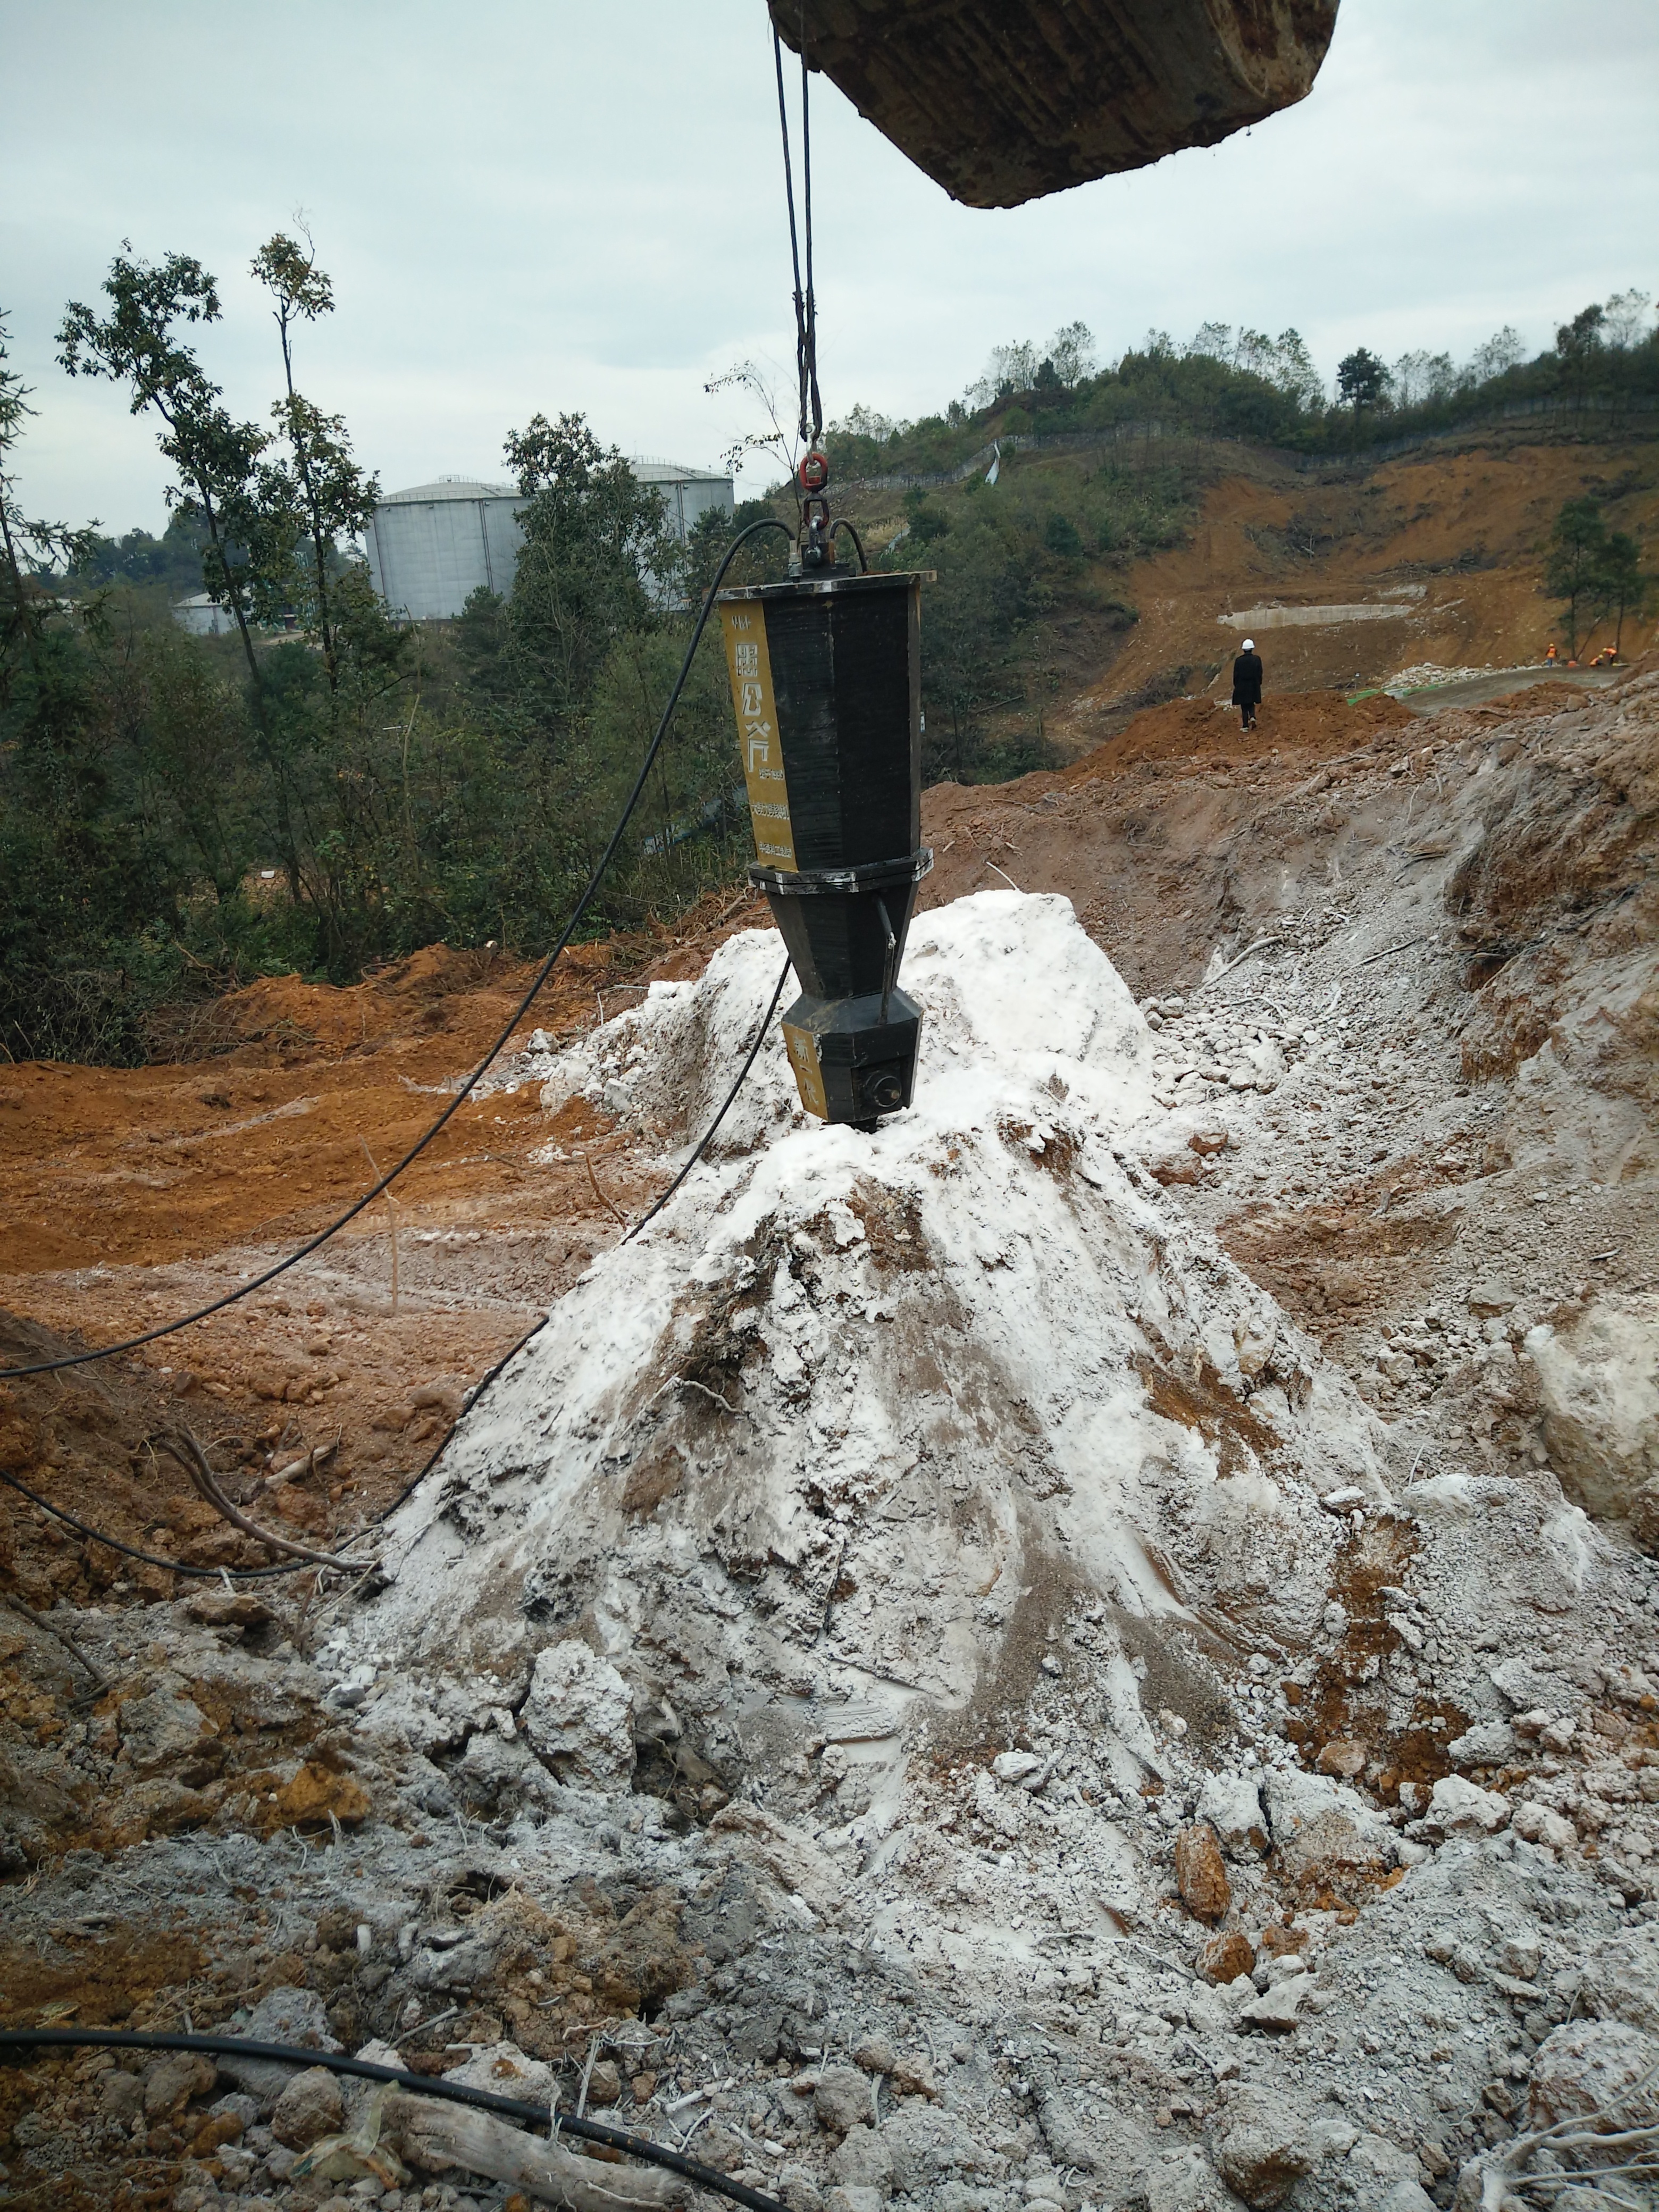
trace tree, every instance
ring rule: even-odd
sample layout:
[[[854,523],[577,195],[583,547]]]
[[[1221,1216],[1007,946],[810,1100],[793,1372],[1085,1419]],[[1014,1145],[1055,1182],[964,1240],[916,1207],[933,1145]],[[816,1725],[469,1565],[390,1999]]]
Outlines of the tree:
[[[1566,605],[1569,658],[1577,658],[1579,610],[1587,600],[1593,605],[1604,574],[1607,535],[1599,504],[1589,496],[1565,502],[1551,532],[1544,568],[1544,586],[1550,597]]]
[[[511,599],[510,624],[522,680],[544,717],[568,732],[584,716],[601,667],[621,634],[654,627],[658,615],[646,579],[654,580],[659,599],[671,598],[680,556],[659,495],[636,480],[620,450],[601,447],[580,414],[562,414],[555,423],[538,413],[523,431],[508,434],[504,453],[526,503],[517,515],[524,537]]]
[[[61,363],[70,374],[102,377],[131,386],[130,412],[153,410],[163,424],[159,445],[182,479],[168,500],[198,515],[208,534],[203,574],[210,598],[233,612],[255,690],[260,672],[250,631],[261,615],[277,611],[296,520],[279,477],[260,465],[270,439],[253,424],[234,422],[176,326],[217,322],[222,312],[216,281],[193,257],[170,253],[160,265],[129,258],[129,249],[116,257],[102,288],[112,308],[101,322],[88,306],[70,301],[58,334]]]
[[[1062,384],[1071,388],[1094,374],[1096,366],[1096,339],[1088,326],[1080,320],[1060,327],[1050,339],[1047,352]]]
[[[1265,372],[1275,386],[1292,398],[1300,410],[1308,411],[1322,404],[1323,384],[1303,337],[1293,326],[1280,333],[1273,345],[1272,363]]]
[[[1338,364],[1338,391],[1340,402],[1352,406],[1357,417],[1362,409],[1376,407],[1386,402],[1390,381],[1389,373],[1383,362],[1362,346]]]
[[[1518,365],[1524,357],[1524,349],[1517,331],[1507,324],[1475,349],[1465,374],[1465,380],[1477,386],[1502,376]]]
[[[1043,542],[1048,551],[1064,560],[1072,561],[1081,559],[1084,550],[1084,542],[1076,524],[1064,512],[1055,511],[1049,515],[1044,527]]]
[[[273,296],[283,364],[286,396],[271,410],[287,440],[310,539],[312,623],[319,638],[329,691],[337,695],[340,680],[330,579],[337,539],[355,538],[367,526],[380,496],[379,479],[365,474],[353,459],[343,417],[325,414],[295,390],[292,334],[296,321],[313,323],[334,308],[331,280],[317,266],[314,245],[302,228],[303,245],[278,232],[254,256],[251,271]]]
[[[1656,579],[1642,571],[1640,546],[1632,535],[1623,532],[1608,534],[1601,548],[1593,585],[1600,619],[1612,613],[1615,621],[1614,653],[1622,649],[1622,623],[1627,614],[1642,612],[1650,603]]]
[[[1562,385],[1582,406],[1604,349],[1603,328],[1607,319],[1604,308],[1593,303],[1557,330],[1556,344],[1558,374]]]
[[[21,656],[37,659],[43,628],[57,603],[41,579],[55,568],[71,569],[89,556],[97,526],[77,531],[60,524],[26,518],[17,503],[12,457],[28,419],[37,412],[28,404],[32,391],[5,364],[9,357],[5,311],[0,309],[0,706],[9,695],[12,675]]]
[[[118,540],[91,533],[87,550],[75,560],[68,573],[72,581],[82,587],[121,582],[136,586],[159,587],[173,599],[201,589],[205,535],[198,522],[175,511],[161,538],[140,528],[126,532]]]
[[[154,411],[163,425],[158,443],[181,480],[168,490],[168,503],[200,520],[208,538],[203,572],[208,594],[234,615],[247,668],[254,720],[274,776],[280,850],[291,895],[298,896],[302,875],[291,786],[275,740],[252,631],[255,623],[279,619],[293,568],[293,549],[301,527],[287,471],[263,463],[270,439],[254,424],[234,421],[177,328],[216,323],[222,313],[215,279],[194,257],[170,253],[159,265],[132,258],[125,242],[102,287],[112,310],[102,321],[85,304],[70,301],[58,334],[61,363],[70,375],[93,375],[130,386],[130,412]]]
[[[977,412],[1018,395],[1037,390],[1052,398],[1072,390],[1095,373],[1096,340],[1086,325],[1078,320],[1059,328],[1042,348],[1028,340],[994,347],[983,373],[964,395],[967,408]]]
[[[1641,343],[1646,333],[1647,320],[1653,303],[1650,294],[1641,289],[1633,287],[1610,297],[1605,305],[1602,333],[1606,344],[1617,350],[1626,351]]]
[[[1402,356],[1393,367],[1390,380],[1396,404],[1404,409],[1448,398],[1456,386],[1456,374],[1448,354],[1430,355],[1425,349],[1416,349]]]

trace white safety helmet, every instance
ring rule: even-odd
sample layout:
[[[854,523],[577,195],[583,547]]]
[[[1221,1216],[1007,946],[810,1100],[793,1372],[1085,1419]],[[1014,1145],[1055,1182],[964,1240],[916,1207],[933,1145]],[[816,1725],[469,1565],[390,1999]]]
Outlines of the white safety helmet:
[[[1247,638],[1243,641],[1243,649],[1247,652],[1254,650],[1254,639]]]

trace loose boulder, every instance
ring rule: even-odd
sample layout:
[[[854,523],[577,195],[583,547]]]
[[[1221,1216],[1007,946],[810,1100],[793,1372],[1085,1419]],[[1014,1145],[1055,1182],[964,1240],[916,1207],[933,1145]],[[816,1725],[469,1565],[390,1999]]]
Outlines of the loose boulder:
[[[337,2077],[327,2069],[313,2066],[296,2074],[280,2094],[270,2117],[270,2129],[278,2142],[293,2149],[303,2150],[324,2138],[340,2132],[344,2120],[343,2101]]]
[[[1583,2008],[1599,2020],[1620,2020],[1659,2036],[1659,1929],[1649,1924],[1630,1933],[1612,1936],[1592,1947],[1583,1961],[1579,1999]]]
[[[1507,1824],[1510,1810],[1507,1799],[1499,1793],[1488,1791],[1459,1776],[1445,1776],[1436,1783],[1424,1821],[1430,1829],[1447,1835],[1461,1830],[1491,1834]]]
[[[1599,2123],[1603,2129],[1659,2125],[1659,2037],[1619,2020],[1572,2021],[1553,2030],[1535,2054],[1530,2081],[1531,2112],[1534,2125],[1544,2126],[1620,2106],[1616,2119],[1611,2115]],[[1644,2084],[1633,2101],[1620,2104],[1638,2084]]]
[[[1260,1857],[1267,1848],[1267,1826],[1256,1783],[1244,1775],[1217,1773],[1204,1778],[1196,1808],[1196,1818],[1212,1828],[1226,1853],[1235,1858]]]
[[[1293,1877],[1376,1870],[1391,1863],[1395,1854],[1393,1832],[1350,1787],[1325,1778],[1290,1769],[1275,1769],[1267,1778],[1264,1792],[1277,1865]]]
[[[1598,1518],[1628,1516],[1644,1486],[1659,1475],[1659,1296],[1650,1294],[1599,1301],[1569,1328],[1535,1328],[1525,1340],[1534,1366],[1544,1417],[1543,1437],[1564,1488],[1571,1500]]]
[[[1213,1831],[1205,1823],[1198,1822],[1182,1829],[1177,1836],[1175,1852],[1176,1875],[1182,1901],[1195,1917],[1213,1923],[1224,1918],[1231,1904],[1231,1891],[1218,1841]]]
[[[564,1639],[538,1653],[521,1716],[525,1734],[534,1750],[561,1778],[599,1791],[615,1792],[629,1787],[635,1756],[631,1719],[632,1698],[629,1686],[613,1666],[578,1639]]]
[[[1224,2107],[1218,2121],[1212,2145],[1215,2161],[1224,2181],[1255,2212],[1267,2212],[1285,2203],[1297,2181],[1310,2170],[1314,2158],[1303,2118],[1288,2101],[1266,2091],[1246,2089]]]

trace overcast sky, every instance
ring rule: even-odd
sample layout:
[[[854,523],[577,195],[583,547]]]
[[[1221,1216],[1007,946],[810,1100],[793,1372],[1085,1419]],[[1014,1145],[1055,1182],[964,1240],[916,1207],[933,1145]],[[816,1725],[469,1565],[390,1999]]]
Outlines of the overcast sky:
[[[502,435],[536,411],[580,410],[623,449],[708,464],[751,422],[734,394],[705,395],[708,378],[746,356],[793,374],[788,273],[767,15],[757,0],[290,0],[278,11],[240,0],[211,11],[162,0],[0,0],[0,297],[40,416],[19,459],[20,496],[29,513],[161,529],[166,477],[151,428],[108,386],[68,380],[55,365],[53,334],[67,299],[89,300],[124,236],[142,253],[193,252],[220,276],[226,315],[202,349],[234,409],[259,416],[276,387],[275,334],[246,270],[254,247],[303,208],[339,300],[333,319],[302,337],[301,388],[349,421],[360,455],[390,490],[450,471],[500,477]],[[960,209],[815,78],[822,383],[831,417],[860,400],[899,417],[939,410],[976,377],[992,345],[1085,319],[1109,359],[1156,325],[1184,337],[1206,319],[1302,331],[1325,375],[1358,343],[1392,358],[1415,345],[1462,355],[1506,321],[1535,349],[1580,305],[1632,285],[1659,290],[1659,9],[1651,0],[1343,0],[1334,48],[1306,102],[1228,143],[1000,213]]]

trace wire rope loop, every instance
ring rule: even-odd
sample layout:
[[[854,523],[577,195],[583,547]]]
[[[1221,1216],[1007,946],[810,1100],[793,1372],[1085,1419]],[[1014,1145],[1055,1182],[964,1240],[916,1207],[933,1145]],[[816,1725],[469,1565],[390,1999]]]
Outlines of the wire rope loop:
[[[823,430],[823,409],[818,381],[815,289],[814,286],[809,78],[804,21],[800,32],[802,187],[799,227],[782,58],[782,41],[775,24],[773,33],[787,211],[790,240],[796,333],[799,434],[803,443],[815,446]]]

